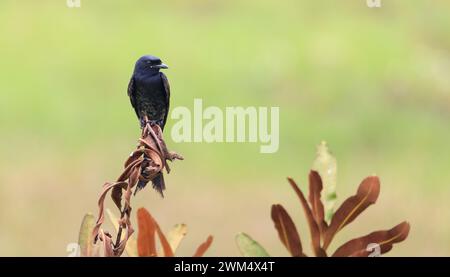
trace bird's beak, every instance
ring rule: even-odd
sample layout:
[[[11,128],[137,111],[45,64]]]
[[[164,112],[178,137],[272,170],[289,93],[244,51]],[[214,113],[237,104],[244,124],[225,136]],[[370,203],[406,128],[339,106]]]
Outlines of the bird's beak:
[[[154,67],[162,69],[168,69],[168,66],[166,64],[162,63],[159,65],[154,65]]]

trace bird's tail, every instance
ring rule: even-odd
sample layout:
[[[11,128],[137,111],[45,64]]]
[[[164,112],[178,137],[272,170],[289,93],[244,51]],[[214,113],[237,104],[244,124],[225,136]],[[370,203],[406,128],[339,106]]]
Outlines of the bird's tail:
[[[163,192],[165,189],[165,184],[164,177],[162,172],[159,172],[152,181],[153,188],[158,191],[161,195],[163,198],[164,196]]]
[[[153,188],[159,192],[162,197],[164,197],[163,192],[165,189],[165,183],[164,179],[163,174],[164,173],[160,172],[152,179]],[[141,118],[140,117],[141,129],[144,129],[147,124],[151,124],[149,125],[155,124],[159,125],[162,131],[164,127],[165,123],[163,120],[155,121],[153,121],[149,120],[147,116],[145,116]],[[148,182],[144,180],[139,180],[137,186],[134,193],[135,196],[137,192],[141,190],[146,186]],[[144,154],[144,159],[148,159],[148,155]]]
[[[162,173],[161,172],[153,178],[152,183],[153,188],[160,193],[161,196],[164,197],[163,191],[165,190],[165,183],[164,178]],[[134,193],[135,196],[137,192],[141,190],[146,186],[148,182],[144,180],[139,180]]]

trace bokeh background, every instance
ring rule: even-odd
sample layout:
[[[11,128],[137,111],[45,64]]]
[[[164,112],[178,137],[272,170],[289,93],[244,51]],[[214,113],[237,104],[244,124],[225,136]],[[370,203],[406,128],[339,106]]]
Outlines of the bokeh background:
[[[96,201],[103,183],[117,177],[128,154],[134,149],[139,132],[138,124],[125,92],[136,58],[149,53],[160,57],[171,67],[167,72],[172,88],[172,107],[181,106],[193,107],[193,98],[202,98],[205,106],[280,106],[280,148],[276,154],[259,154],[259,143],[175,143],[166,135],[168,146],[185,156],[185,161],[175,163],[171,174],[166,178],[168,188],[164,200],[148,188],[134,199],[134,207],[147,207],[167,232],[174,224],[184,222],[189,226],[188,235],[180,248],[179,255],[191,255],[198,244],[212,233],[215,239],[208,256],[240,255],[233,241],[236,233],[242,231],[249,233],[273,255],[287,255],[270,220],[270,204],[282,203],[292,215],[302,234],[304,245],[308,244],[308,230],[299,205],[285,178],[292,175],[303,188],[319,142],[326,139],[338,162],[338,202],[353,194],[362,178],[375,173],[381,177],[382,189],[379,201],[340,234],[333,245],[377,229],[389,228],[406,219],[412,226],[409,238],[389,254],[411,256],[450,255],[450,54],[450,1],[382,0],[382,8],[368,9],[365,0],[339,1],[260,0],[232,1],[135,1],[81,0],[81,8],[67,8],[65,0],[43,1],[24,1],[2,0],[0,7],[0,256],[66,256],[66,244],[76,242],[81,219],[86,212],[97,213]],[[167,130],[175,123],[169,120]]]

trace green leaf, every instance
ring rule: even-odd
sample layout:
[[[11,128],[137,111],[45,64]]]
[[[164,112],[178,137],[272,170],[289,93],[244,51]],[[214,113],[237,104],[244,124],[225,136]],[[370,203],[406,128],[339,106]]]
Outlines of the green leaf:
[[[167,239],[171,247],[173,252],[175,253],[178,247],[182,240],[185,236],[187,232],[187,226],[184,224],[176,224],[168,234],[167,237]]]
[[[267,252],[259,243],[254,240],[248,235],[244,233],[238,233],[235,238],[235,240],[239,250],[244,257],[270,257],[270,256]]]
[[[137,251],[137,241],[133,237],[129,237],[125,247],[125,249],[129,257],[136,257],[138,256]],[[119,228],[118,219],[109,209],[106,209],[106,213],[107,213],[109,219],[113,225],[116,231],[118,231]],[[121,239],[125,236],[125,232],[122,232],[122,236]]]
[[[95,218],[91,213],[87,213],[84,217],[82,221],[79,233],[78,244],[80,248],[80,255],[84,257],[93,256],[94,250],[93,238],[92,233],[93,230],[96,222]]]
[[[325,141],[322,141],[317,147],[316,157],[313,163],[313,170],[317,171],[321,177],[323,182],[323,187],[322,200],[324,204],[325,212],[325,220],[329,223],[334,213],[334,208],[337,196],[336,195],[337,164],[335,157],[331,154]]]

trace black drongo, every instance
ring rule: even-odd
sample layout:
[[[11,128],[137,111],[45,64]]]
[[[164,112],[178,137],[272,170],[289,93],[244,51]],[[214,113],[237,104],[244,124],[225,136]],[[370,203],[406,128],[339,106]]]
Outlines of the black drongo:
[[[132,104],[140,123],[142,129],[147,123],[159,125],[163,131],[166,122],[169,109],[170,89],[167,77],[159,69],[168,69],[166,64],[162,63],[161,59],[150,55],[146,55],[138,59],[135,65],[134,71],[128,86],[128,95]],[[161,172],[152,181],[154,188],[161,193],[165,188],[164,180]],[[146,186],[146,182],[139,181],[136,192]]]

